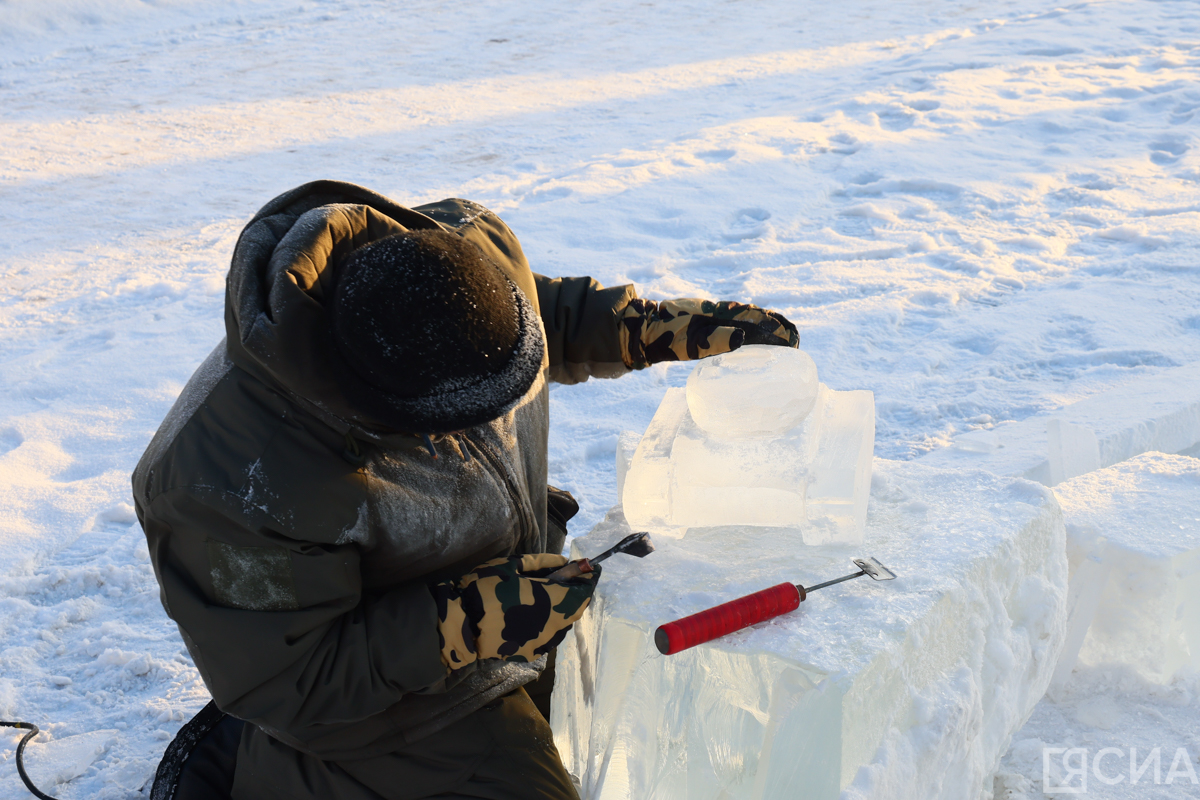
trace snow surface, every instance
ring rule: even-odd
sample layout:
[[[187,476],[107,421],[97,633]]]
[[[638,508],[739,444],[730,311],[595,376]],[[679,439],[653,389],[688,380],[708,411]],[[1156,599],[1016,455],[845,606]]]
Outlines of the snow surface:
[[[983,5],[931,0],[601,2],[450,5],[427,2],[250,0],[8,0],[0,3],[0,660],[0,717],[31,718],[56,738],[117,729],[115,740],[81,776],[53,791],[62,798],[131,798],[173,733],[206,698],[158,599],[129,509],[128,473],[185,381],[220,338],[224,273],[239,228],[266,199],[319,176],[359,181],[409,204],[463,195],[496,209],[516,231],[537,271],[592,275],[608,284],[632,281],[650,298],[696,295],[751,301],[786,312],[832,389],[871,388],[877,400],[877,456],[905,460],[948,446],[956,435],[1020,420],[1200,361],[1200,157],[1195,134],[1200,101],[1200,17],[1194,0],[999,0]],[[1147,686],[1122,672],[1078,669],[1060,700],[1040,703],[996,783],[1003,797],[1041,797],[1034,746],[1133,741],[1199,752],[1195,685]],[[644,430],[667,387],[683,387],[691,366],[667,364],[627,378],[552,389],[551,481],[581,498],[575,531],[589,530],[617,500],[612,464],[620,430]],[[11,760],[18,734],[0,734],[0,799],[24,797]],[[1141,797],[1141,787],[1092,785],[1092,797]],[[1161,786],[1173,796],[1200,796],[1200,787]]]

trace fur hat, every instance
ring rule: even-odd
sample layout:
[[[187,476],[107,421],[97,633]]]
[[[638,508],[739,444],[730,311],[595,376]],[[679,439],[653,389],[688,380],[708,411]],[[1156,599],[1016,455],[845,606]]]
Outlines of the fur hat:
[[[478,425],[504,414],[529,390],[542,366],[544,343],[533,306],[516,285],[475,245],[446,230],[417,230],[389,236],[354,250],[340,267],[329,313],[334,343],[345,360],[360,377],[387,395],[395,412],[380,422],[414,433],[444,433]]]

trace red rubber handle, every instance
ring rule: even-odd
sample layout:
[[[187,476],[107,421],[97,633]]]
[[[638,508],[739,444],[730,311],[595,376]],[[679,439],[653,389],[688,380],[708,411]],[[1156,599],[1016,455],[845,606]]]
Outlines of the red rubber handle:
[[[757,623],[795,610],[806,595],[803,587],[790,583],[783,583],[764,590],[742,597],[661,626],[655,631],[655,644],[663,655],[673,654],[702,643],[707,642]]]

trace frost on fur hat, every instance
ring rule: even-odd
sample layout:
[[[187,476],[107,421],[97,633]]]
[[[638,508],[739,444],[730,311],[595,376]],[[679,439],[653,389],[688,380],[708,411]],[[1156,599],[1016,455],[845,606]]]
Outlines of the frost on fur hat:
[[[367,411],[385,425],[414,433],[442,433],[472,427],[504,414],[529,390],[541,367],[544,345],[531,302],[478,247],[447,231],[421,230],[393,235],[356,249],[341,266],[329,312],[334,343],[351,368],[382,395],[366,399]]]

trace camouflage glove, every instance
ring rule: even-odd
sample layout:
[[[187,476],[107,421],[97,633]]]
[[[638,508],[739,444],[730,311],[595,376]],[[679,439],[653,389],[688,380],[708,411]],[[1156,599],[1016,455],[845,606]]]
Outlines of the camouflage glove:
[[[442,582],[431,587],[437,605],[442,658],[450,670],[460,669],[479,658],[495,658],[519,662],[530,662],[557,646],[588,605],[600,575],[598,566],[592,573],[561,583],[553,582],[546,577],[568,562],[562,555],[540,554],[495,559],[487,562],[458,580]]]
[[[620,320],[620,338],[624,362],[629,368],[638,369],[664,361],[693,360],[734,350],[744,344],[767,344],[798,347],[799,339],[796,327],[780,314],[751,305],[727,301],[718,302],[696,299],[682,299],[657,302],[636,298],[626,308]]]

